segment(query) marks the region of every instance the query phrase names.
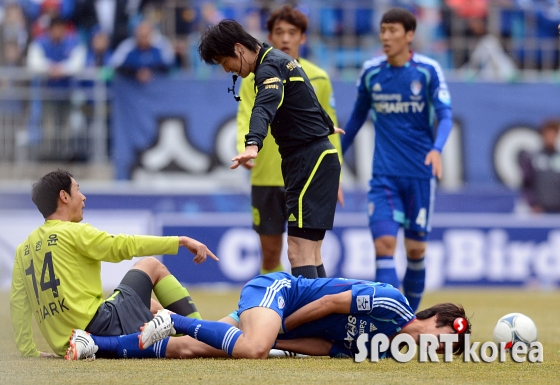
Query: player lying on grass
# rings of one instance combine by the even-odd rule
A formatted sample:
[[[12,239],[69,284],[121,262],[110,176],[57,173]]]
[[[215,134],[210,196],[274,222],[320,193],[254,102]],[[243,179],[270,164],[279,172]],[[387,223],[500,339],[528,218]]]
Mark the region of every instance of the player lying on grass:
[[[381,332],[391,338],[400,333],[408,333],[418,342],[419,333],[436,335],[456,333],[452,326],[457,318],[462,318],[464,327],[454,348],[454,354],[462,354],[464,333],[470,333],[470,327],[462,307],[448,303],[436,305],[414,315],[406,299],[398,290],[387,284],[338,278],[322,278],[311,280],[301,277],[297,278],[285,273],[274,273],[257,277],[246,284],[241,293],[238,310],[219,322],[212,321],[192,320],[163,309],[134,336],[106,337],[90,336],[82,331],[75,332],[71,341],[77,347],[69,358],[77,359],[85,357],[98,347],[100,352],[126,350],[129,357],[134,347],[135,338],[139,338],[140,349],[153,349],[153,344],[161,340],[166,341],[167,337],[176,333],[186,334],[199,341],[182,337],[169,340],[180,339],[185,344],[184,358],[205,357],[266,358],[271,348],[282,349],[309,355],[340,357],[351,357],[357,352],[356,341],[360,334],[367,333],[369,338]],[[205,348],[201,341],[214,348]],[[443,352],[441,345],[438,352]],[[278,335],[280,329],[284,334]]]
[[[80,328],[101,335],[116,335],[134,333],[141,326],[153,318],[152,310],[162,306],[182,315],[201,318],[187,291],[160,261],[154,258],[145,258],[135,264],[109,298],[104,301],[101,280],[101,261],[117,262],[137,256],[143,256],[178,253],[179,246],[185,247],[195,255],[194,263],[203,263],[208,255],[217,260],[216,256],[203,244],[186,236],[164,237],[129,235],[112,235],[81,222],[86,199],[72,175],[66,171],[59,170],[45,175],[32,188],[32,199],[45,219],[44,224],[31,233],[27,239],[17,248],[13,271],[10,301],[11,315],[16,343],[23,356],[54,356],[50,353],[38,352],[33,338],[31,320],[33,315],[41,332],[56,355],[64,355],[68,347],[68,337],[74,328]],[[152,289],[160,303],[151,302]]]

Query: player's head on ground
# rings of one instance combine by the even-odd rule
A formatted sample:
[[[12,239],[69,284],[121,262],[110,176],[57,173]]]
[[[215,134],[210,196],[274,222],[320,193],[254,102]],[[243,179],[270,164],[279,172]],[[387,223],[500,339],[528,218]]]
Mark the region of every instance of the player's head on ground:
[[[471,333],[471,325],[462,306],[450,303],[441,303],[421,311],[416,314],[417,320],[428,320],[432,319],[435,324],[436,329],[444,330],[444,333],[438,333],[441,334],[458,334],[459,340],[454,346],[453,352],[456,356],[462,354],[464,350],[464,336]],[[459,326],[454,321],[463,318]],[[461,330],[455,330],[458,326]]]
[[[86,198],[79,189],[79,185],[73,177],[68,171],[59,169],[59,170],[51,172],[45,175],[32,186],[32,200],[45,219],[59,219],[74,222],[80,222],[83,218],[83,210]]]
[[[229,19],[225,19],[205,31],[200,40],[198,50],[200,57],[206,64],[215,65],[221,65],[226,72],[233,72],[244,78],[254,70],[256,60],[260,47],[258,41],[246,31],[237,21]]]
[[[416,19],[414,15],[406,9],[400,8],[392,8],[383,15],[380,22],[380,38],[383,48],[383,50],[389,59],[402,55],[407,57],[409,53],[409,47],[413,40],[416,28]]]
[[[271,44],[277,49],[281,50],[295,59],[299,59],[299,49],[306,41],[306,33],[308,22],[307,17],[300,11],[289,5],[286,5],[281,8],[273,12],[268,19],[266,26],[269,33],[268,38]]]

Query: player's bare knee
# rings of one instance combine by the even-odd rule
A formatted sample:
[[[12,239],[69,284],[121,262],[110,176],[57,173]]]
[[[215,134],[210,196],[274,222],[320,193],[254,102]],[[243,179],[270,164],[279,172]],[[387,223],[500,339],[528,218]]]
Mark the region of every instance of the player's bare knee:
[[[159,281],[160,279],[169,274],[169,272],[165,265],[155,257],[146,257],[137,262],[133,267],[133,269],[138,269],[143,271],[151,277],[153,282]]]
[[[426,251],[426,247],[419,247],[415,248],[412,248],[407,251],[407,257],[411,259],[416,260],[420,259],[424,257]]]
[[[376,239],[375,238],[374,244],[377,256],[378,255],[393,255],[396,247],[396,238],[388,236],[383,236]]]
[[[245,350],[243,357],[239,357],[241,358],[254,359],[266,359],[268,356],[270,351],[270,347],[266,348],[262,346],[254,346],[249,349]]]

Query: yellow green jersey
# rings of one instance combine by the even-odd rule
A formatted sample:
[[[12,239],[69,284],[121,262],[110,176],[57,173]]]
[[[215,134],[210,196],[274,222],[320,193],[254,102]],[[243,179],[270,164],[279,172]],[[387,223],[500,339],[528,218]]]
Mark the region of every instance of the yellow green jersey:
[[[255,166],[251,171],[251,185],[258,186],[283,186],[284,184],[281,169],[281,159],[276,142],[270,133],[270,127],[268,134],[263,141],[263,145],[256,159],[253,160]],[[317,98],[322,107],[330,117],[336,127],[338,125],[334,105],[334,100],[332,86],[328,75],[324,70],[304,59],[300,58],[298,61],[308,77],[316,93]],[[249,131],[249,124],[255,98],[254,76],[251,72],[248,77],[244,78],[241,84],[240,91],[241,102],[239,104],[237,116],[237,125],[238,129],[237,134],[238,143],[237,148],[238,152],[243,152],[245,148],[245,136]],[[338,134],[333,134],[328,137],[338,151],[339,159],[342,164],[342,155],[340,137]]]
[[[177,254],[179,245],[178,237],[165,237],[126,235],[112,235],[97,229],[88,224],[56,220],[47,220],[44,224],[32,232],[26,240],[17,248],[12,275],[10,306],[16,344],[23,356],[40,356],[32,336],[32,314],[35,319],[41,332],[54,352],[59,355],[64,355],[73,328],[85,329],[104,300],[101,278],[101,261],[117,262],[139,256],[167,254]]]

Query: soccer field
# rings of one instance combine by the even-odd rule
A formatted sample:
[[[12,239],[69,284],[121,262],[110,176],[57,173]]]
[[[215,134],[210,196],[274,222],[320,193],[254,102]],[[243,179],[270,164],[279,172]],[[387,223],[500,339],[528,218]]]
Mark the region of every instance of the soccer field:
[[[78,384],[138,384],[142,383],[259,384],[340,384],[353,383],[398,384],[409,383],[446,384],[488,384],[503,383],[558,384],[560,376],[560,291],[545,292],[522,290],[502,290],[461,289],[427,293],[421,305],[421,309],[440,302],[451,302],[463,304],[473,324],[472,341],[491,341],[494,324],[502,316],[511,312],[522,312],[534,320],[538,328],[539,340],[544,345],[544,362],[539,364],[525,362],[517,364],[510,359],[505,363],[465,363],[458,357],[451,363],[418,363],[416,359],[408,363],[399,363],[393,360],[385,360],[378,363],[364,362],[358,364],[348,359],[310,358],[269,359],[265,361],[213,359],[179,360],[104,360],[69,362],[59,359],[22,359],[15,347],[9,315],[9,293],[1,292],[0,324],[5,326],[0,329],[0,384],[46,384],[67,382]],[[235,290],[223,292],[190,290],[203,316],[208,319],[219,319],[236,308],[239,291]],[[50,350],[36,328],[35,330],[39,349]]]

